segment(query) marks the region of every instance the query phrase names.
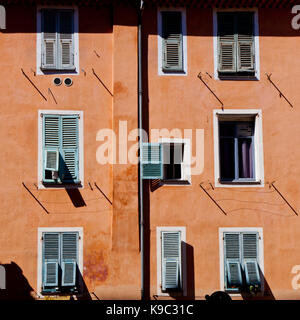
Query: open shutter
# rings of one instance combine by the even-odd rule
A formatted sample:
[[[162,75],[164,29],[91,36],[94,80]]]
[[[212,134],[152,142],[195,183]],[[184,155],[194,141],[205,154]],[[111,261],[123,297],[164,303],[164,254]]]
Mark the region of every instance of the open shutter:
[[[56,69],[57,67],[57,15],[56,11],[52,10],[43,10],[42,13],[42,62],[41,69]]]
[[[59,25],[60,27],[58,37],[59,37],[60,63],[60,69],[74,69],[74,31],[73,33],[74,16],[73,11],[61,11],[59,14]]]
[[[253,13],[246,12],[245,13],[240,12],[237,16],[237,30],[238,36],[237,34],[238,40],[237,44],[238,46],[238,56],[237,71],[254,71],[254,23],[253,19],[254,19]]]
[[[242,285],[242,279],[240,259],[240,237],[239,233],[226,233],[224,239],[225,243],[225,265],[227,285],[227,289],[234,289],[238,290]]]
[[[183,48],[182,25],[181,12],[162,12],[162,18],[163,42],[162,40],[163,46],[163,50],[162,54],[163,58],[163,71],[183,71],[183,53],[182,55]]]
[[[44,160],[43,162],[44,166],[43,171],[43,180],[47,182],[55,180],[53,179],[45,179],[45,170],[58,171],[59,169],[59,158],[60,136],[59,134],[60,130],[60,120],[59,116],[51,115],[43,115],[43,154]]]
[[[53,287],[58,286],[58,274],[59,252],[59,233],[44,233],[43,236],[43,287]]]
[[[60,170],[60,177],[63,182],[78,183],[79,181],[79,174],[78,170],[79,166],[79,155],[78,126],[78,116],[76,115],[74,116],[62,116],[62,132],[61,130],[62,138],[62,170]]]
[[[261,283],[261,279],[260,279],[258,263],[258,234],[256,233],[243,233],[243,250],[244,268],[246,281],[247,285],[257,285],[260,287]]]
[[[180,289],[181,285],[180,277],[181,263],[181,238],[179,230],[178,232],[162,232],[162,290],[175,289]]]
[[[218,72],[236,72],[236,53],[235,30],[235,17],[233,13],[218,13],[218,51],[219,61]]]
[[[140,152],[141,163],[142,169],[142,178],[145,179],[162,179],[163,177],[163,168],[162,145],[158,143],[143,143],[142,148]]]
[[[75,286],[76,284],[76,279],[77,259],[77,255],[78,247],[77,249],[78,241],[78,234],[76,233],[63,233],[62,236],[62,286]]]

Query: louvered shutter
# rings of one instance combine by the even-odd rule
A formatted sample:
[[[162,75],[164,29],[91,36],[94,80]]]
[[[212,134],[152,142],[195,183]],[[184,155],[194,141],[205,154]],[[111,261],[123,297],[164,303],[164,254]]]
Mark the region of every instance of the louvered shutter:
[[[58,35],[59,41],[60,59],[59,63],[61,69],[74,69],[74,53],[73,24],[73,15],[74,17],[73,11],[61,11],[59,14],[59,26],[60,26]]]
[[[218,13],[218,45],[219,67],[218,65],[219,72],[236,72],[236,53],[235,30],[235,17],[233,13]]]
[[[242,285],[242,279],[240,259],[241,259],[240,250],[240,237],[239,233],[226,233],[224,237],[225,245],[225,265],[227,284],[227,288],[233,289],[234,288],[240,288]]]
[[[57,61],[57,16],[56,11],[52,10],[43,10],[41,14],[42,14],[42,64],[41,69],[56,69]]]
[[[162,290],[175,289],[180,289],[181,283],[180,279],[181,269],[181,236],[179,231],[177,232],[162,232]]]
[[[53,287],[58,286],[58,277],[59,255],[59,233],[44,233],[43,236],[43,287]]]
[[[143,143],[141,152],[140,153],[141,162],[142,170],[142,178],[145,179],[162,179],[163,177],[163,166],[162,145],[158,143]]]
[[[44,115],[43,118],[43,158],[44,156],[43,165],[43,181],[47,182],[48,181],[53,181],[53,179],[45,179],[45,170],[58,169],[59,171],[59,160],[60,138],[60,117],[55,115]]]
[[[76,233],[62,233],[62,247],[61,245],[62,251],[62,286],[75,286],[76,284],[76,275],[77,263],[78,241],[78,234]]]
[[[238,37],[237,41],[238,51],[237,49],[238,56],[237,71],[254,71],[254,28],[253,13],[245,12],[247,13],[239,13],[237,16],[237,37]]]
[[[257,259],[258,261],[258,234],[256,233],[244,233],[242,234],[243,240],[243,262],[245,274],[246,281],[247,285],[256,285],[260,286],[262,284],[261,283],[258,264]]]
[[[79,168],[78,160],[79,155],[78,126],[78,116],[77,115],[73,116],[62,116],[61,127],[62,127],[61,131],[62,147],[62,163],[60,173],[60,177],[62,182],[79,182],[79,172],[78,166]]]
[[[181,12],[162,12],[162,27],[163,33],[162,48],[163,64],[162,66],[164,71],[183,71],[183,44],[182,27]]]

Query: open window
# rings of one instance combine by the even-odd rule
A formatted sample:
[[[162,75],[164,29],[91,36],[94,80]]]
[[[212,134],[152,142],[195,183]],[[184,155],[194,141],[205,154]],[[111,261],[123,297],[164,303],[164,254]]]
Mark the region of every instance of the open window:
[[[262,135],[262,116],[260,110],[252,110],[238,110],[214,111],[214,119],[215,175],[215,185],[218,186],[263,186],[264,180],[263,152]]]
[[[41,172],[40,174],[43,186],[77,185],[77,186],[81,185],[81,170],[82,165],[80,159],[80,150],[81,144],[79,139],[82,134],[80,128],[80,117],[78,113],[73,114],[69,112],[64,113],[60,112],[45,113],[41,113],[40,138],[40,148],[39,155],[41,162]]]
[[[164,139],[158,143],[144,143],[142,148],[141,157],[142,175],[144,179],[160,179],[165,184],[190,184],[190,141],[187,139]]]

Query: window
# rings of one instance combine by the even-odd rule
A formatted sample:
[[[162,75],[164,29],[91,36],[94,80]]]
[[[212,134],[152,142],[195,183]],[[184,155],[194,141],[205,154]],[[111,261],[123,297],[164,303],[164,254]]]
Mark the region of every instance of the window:
[[[190,165],[190,139],[162,139],[161,143],[143,143],[143,151],[141,155],[142,173],[143,179],[159,179],[163,181],[163,183],[170,184],[190,184],[191,180]]]
[[[78,115],[45,115],[43,117],[43,148],[44,160],[43,181],[46,183],[79,183],[78,160],[79,143],[78,140]]]
[[[42,293],[69,292],[76,292],[78,289],[78,274],[77,270],[78,258],[78,246],[79,236],[78,232],[44,232],[42,235]]]
[[[159,41],[158,45],[159,51],[158,55],[159,59],[159,74],[162,75],[175,74],[180,75],[180,74],[184,75],[187,71],[186,64],[186,37],[185,14],[185,9],[160,9],[158,12],[158,25]]]
[[[60,187],[82,187],[83,179],[83,113],[79,111],[68,111],[44,110],[39,112],[39,146],[38,150],[39,162],[38,172],[39,180],[39,188]]]
[[[259,233],[254,231],[250,232],[244,231],[246,232],[224,232],[223,235],[224,261],[224,276],[225,290],[231,292],[252,291],[261,292],[261,280],[259,263],[260,257],[259,247],[258,243],[260,239]]]
[[[259,78],[259,55],[258,32],[258,24],[257,11],[229,11],[217,11],[214,18],[215,22],[215,46],[217,61],[215,61],[215,65],[217,73],[216,77],[220,79],[234,78],[253,79]]]
[[[185,237],[186,239],[185,227],[157,227],[157,252],[158,274],[157,291],[158,295],[166,296],[173,295],[185,296],[187,294],[186,281],[186,254]]]
[[[70,10],[43,9],[41,13],[42,15],[42,59],[41,68],[45,70],[75,70],[74,59],[74,12]]]
[[[255,165],[254,160],[254,120],[248,122],[244,121],[232,122],[219,120],[220,144],[220,159],[221,181],[255,181],[254,176]]]
[[[215,118],[214,122],[215,146],[215,182],[216,186],[227,185],[227,186],[240,185],[263,185],[263,162],[262,139],[262,135],[261,112],[257,110],[229,110],[225,111],[214,111]]]

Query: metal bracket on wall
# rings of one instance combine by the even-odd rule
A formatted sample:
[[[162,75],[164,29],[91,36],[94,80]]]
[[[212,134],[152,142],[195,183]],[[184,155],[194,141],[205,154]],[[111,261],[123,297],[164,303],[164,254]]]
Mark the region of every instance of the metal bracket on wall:
[[[25,184],[23,181],[22,184],[24,187],[28,192],[36,201],[43,209],[47,214],[51,214],[50,213],[42,204],[34,195]]]
[[[271,185],[274,189],[284,201],[297,216],[298,216],[298,215],[297,211],[293,208],[287,200],[277,188],[274,184],[276,182],[274,181],[270,183],[269,184],[269,188],[271,188]]]
[[[21,67],[21,71],[22,73],[31,84],[38,92],[43,98],[46,102],[47,100],[47,99],[37,87],[28,76]]]
[[[221,105],[222,110],[224,110],[224,105],[223,103],[217,96],[213,91],[207,84],[203,79],[201,75],[201,72],[199,72],[198,77],[202,82],[208,89],[218,101]]]
[[[223,213],[225,214],[223,215],[227,215],[227,214],[217,202],[205,189],[202,185],[203,183],[203,182],[198,185],[201,187],[201,188],[207,195],[215,204],[222,212]]]
[[[272,73],[269,74],[265,73],[267,77],[267,78],[269,81],[275,88],[279,93],[279,97],[281,98],[282,96],[293,109],[293,105],[292,104],[287,98],[276,85],[271,79],[271,77]]]

